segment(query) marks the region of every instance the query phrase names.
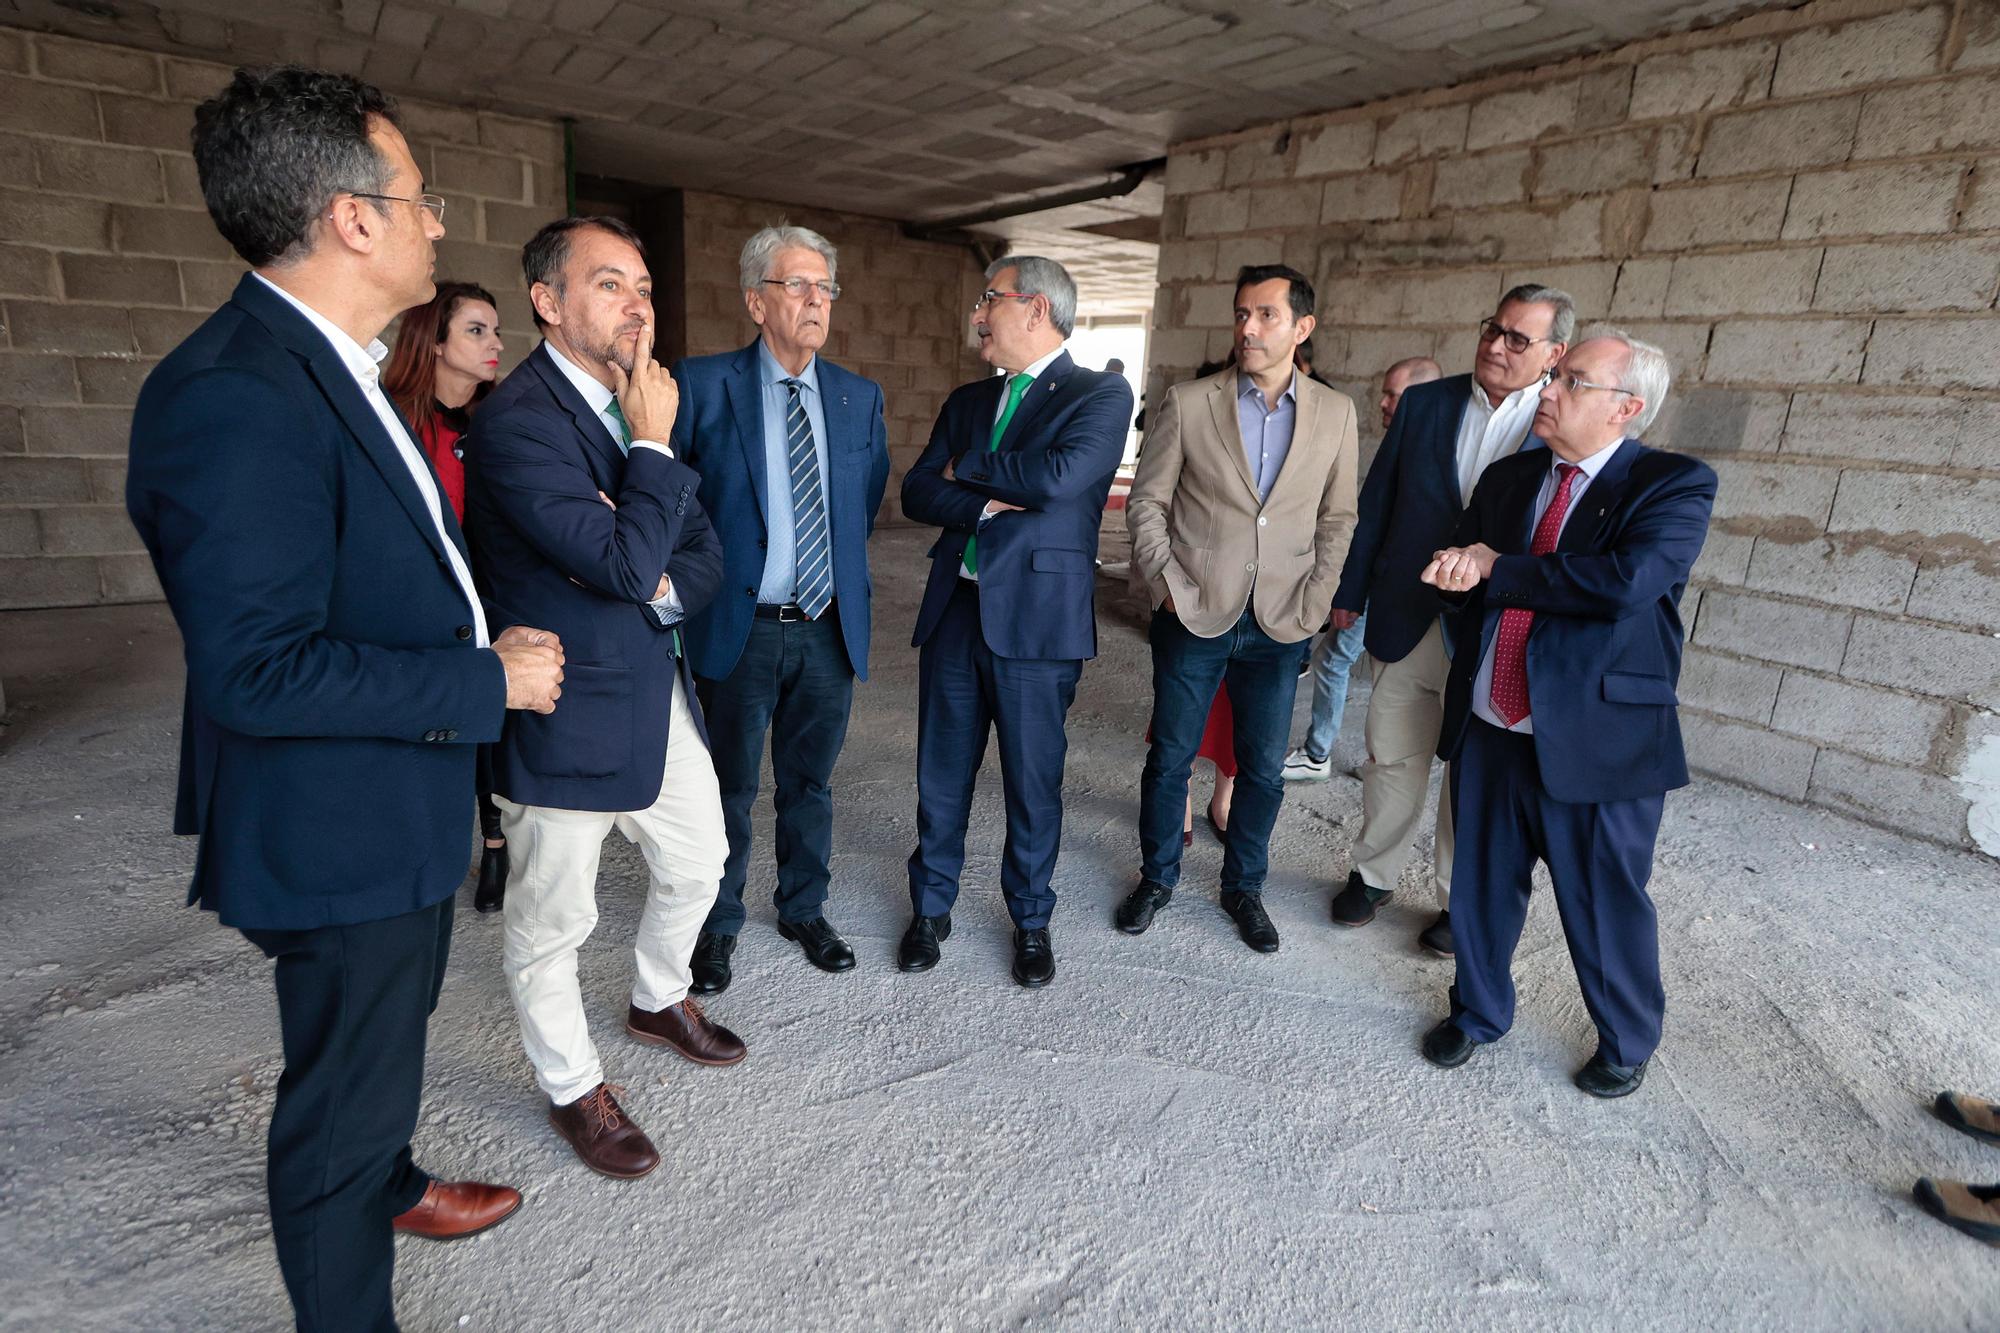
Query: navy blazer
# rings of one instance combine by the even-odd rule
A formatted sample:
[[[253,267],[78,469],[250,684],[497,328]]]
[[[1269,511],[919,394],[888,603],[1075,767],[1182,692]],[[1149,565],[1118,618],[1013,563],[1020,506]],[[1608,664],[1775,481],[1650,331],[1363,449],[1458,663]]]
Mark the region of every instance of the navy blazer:
[[[495,627],[521,623],[553,631],[561,638],[566,658],[560,696],[554,713],[514,712],[493,752],[494,792],[520,804],[593,811],[644,810],[658,799],[663,778],[674,675],[680,672],[696,727],[703,726],[691,679],[674,651],[673,636],[648,605],[664,571],[689,615],[709,604],[721,580],[721,548],[696,497],[699,478],[686,464],[654,448],[623,453],[602,420],[559,369],[544,343],[485,400],[465,438],[467,517],[482,592]]]
[[[672,367],[681,395],[671,438],[676,455],[700,474],[702,501],[723,543],[723,577],[720,593],[699,616],[690,617],[686,639],[694,673],[716,681],[731,674],[747,642],[765,567],[768,487],[790,487],[790,477],[767,478],[759,340],[733,353],[685,358]],[[827,475],[824,479],[835,595],[842,637],[855,676],[866,679],[871,628],[871,590],[866,547],[883,497],[890,468],[882,391],[878,384],[817,357],[817,378],[827,433]]]
[[[1419,578],[1435,551],[1446,546],[1467,500],[1458,493],[1457,435],[1473,386],[1472,376],[1464,373],[1406,389],[1366,475],[1358,500],[1359,517],[1332,603],[1335,609],[1368,612],[1364,641],[1367,652],[1381,662],[1399,661],[1413,650],[1441,613],[1437,593]],[[1532,435],[1521,451],[1543,446]]]
[[[1454,759],[1470,722],[1473,681],[1504,610],[1521,607],[1536,612],[1526,647],[1528,687],[1536,756],[1545,790],[1558,801],[1592,803],[1652,796],[1688,783],[1688,775],[1677,711],[1677,687],[1684,635],[1677,605],[1705,539],[1717,485],[1716,474],[1703,462],[1627,439],[1586,489],[1550,555],[1529,556],[1537,495],[1552,465],[1547,451],[1525,451],[1494,463],[1482,477],[1458,528],[1443,545],[1485,544],[1501,553],[1490,576],[1465,596],[1447,689],[1438,756]]]
[[[174,832],[200,837],[190,896],[233,928],[292,930],[386,919],[435,904],[456,892],[470,859],[475,743],[498,738],[505,709],[505,675],[497,654],[476,649],[471,609],[404,458],[328,339],[278,294],[247,274],[232,296],[146,378],[134,413],[126,499],[184,638],[187,675]],[[441,501],[444,533],[464,553],[456,520]]]
[[[1063,351],[1025,394],[996,449],[987,448],[1009,377],[998,375],[959,387],[945,400],[925,451],[903,478],[902,505],[906,517],[945,529],[928,553],[934,561],[913,634],[913,646],[922,646],[938,623],[958,580],[965,545],[990,498],[1021,505],[1023,510],[1001,512],[977,529],[981,622],[991,652],[1009,658],[1080,660],[1096,656],[1094,603],[1096,554],[1104,504],[1122,455],[1134,401],[1123,376],[1079,368]],[[947,463],[953,464],[955,480],[942,476]]]

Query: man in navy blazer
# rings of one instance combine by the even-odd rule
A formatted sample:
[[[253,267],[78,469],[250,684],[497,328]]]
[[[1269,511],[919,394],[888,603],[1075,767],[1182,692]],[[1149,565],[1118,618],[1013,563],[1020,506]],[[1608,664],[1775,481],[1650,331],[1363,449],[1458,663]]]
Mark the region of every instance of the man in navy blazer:
[[[914,917],[899,946],[899,968],[919,972],[936,965],[957,894],[973,788],[991,730],[998,733],[1006,812],[1002,886],[1015,927],[1013,977],[1026,988],[1045,986],[1055,971],[1048,924],[1055,900],[1051,883],[1060,843],[1066,716],[1085,660],[1096,655],[1095,559],[1103,510],[1134,410],[1124,377],[1078,368],[1062,346],[1075,324],[1076,286],[1060,264],[1040,257],[1010,257],[994,262],[971,320],[982,360],[1008,373],[959,387],[945,401],[926,449],[904,478],[901,501],[907,517],[942,528],[912,640],[919,652],[918,844],[908,861]]]
[[[684,359],[673,368],[682,403],[673,431],[674,451],[702,477],[702,496],[724,546],[721,593],[688,624],[687,643],[711,740],[729,849],[721,885],[691,962],[695,994],[720,993],[732,979],[731,955],[745,919],[743,901],[755,801],[767,731],[775,783],[778,930],[823,971],[852,969],[855,954],[825,918],[832,858],[832,772],[845,738],[856,678],[867,678],[871,589],[866,548],[886,485],[889,465],[881,387],[820,357],[837,297],[837,251],[825,238],[806,228],[774,225],[756,232],[742,248],[739,269],[746,307],[762,336],[737,352]]]
[[[699,478],[668,446],[677,404],[674,382],[652,358],[651,280],[638,236],[616,218],[569,217],[548,224],[523,247],[523,269],[543,342],[486,401],[466,438],[467,514],[487,602],[500,620],[538,619],[566,637],[569,688],[559,714],[508,726],[493,753],[494,797],[519,862],[506,899],[504,962],[531,1065],[550,1103],[549,1120],[588,1167],[613,1178],[636,1178],[656,1168],[660,1155],[616,1099],[587,1030],[576,957],[596,922],[595,884],[603,839],[615,828],[642,849],[652,878],[635,945],[635,980],[625,1030],[642,1042],[668,1046],[700,1064],[731,1064],[743,1058],[744,1045],[689,998],[689,956],[720,879],[725,848],[715,779],[681,642],[680,621],[712,600],[721,576],[721,550],[696,495]]]
[[[1572,298],[1556,289],[1527,283],[1507,291],[1492,317],[1482,321],[1473,373],[1411,386],[1403,394],[1360,490],[1358,521],[1334,598],[1330,622],[1336,631],[1350,629],[1366,610],[1365,637],[1373,683],[1365,724],[1367,758],[1362,768],[1363,814],[1347,883],[1329,904],[1333,921],[1350,928],[1366,925],[1400,882],[1425,807],[1448,670],[1448,630],[1435,593],[1417,578],[1436,549],[1445,544],[1484,469],[1528,446],[1538,392],[1575,331]],[[1449,904],[1454,842],[1450,804],[1440,799],[1436,821],[1432,882],[1439,912],[1418,937],[1422,948],[1449,957],[1454,949]]]
[[[1447,549],[1437,552],[1420,577],[1448,598],[1462,601],[1438,755],[1450,762],[1460,842],[1452,889],[1458,950],[1451,1016],[1423,1039],[1431,1062],[1453,1068],[1510,1028],[1516,1003],[1510,963],[1527,914],[1534,861],[1546,862],[1585,1004],[1599,1032],[1599,1048],[1575,1078],[1580,1089],[1602,1098],[1636,1091],[1659,1040],[1664,1011],[1655,911],[1646,891],[1665,792],[1689,781],[1676,709],[1683,629],[1677,606],[1705,538],[1718,482],[1699,460],[1647,448],[1636,439],[1656,416],[1669,386],[1669,366],[1660,350],[1612,329],[1575,345],[1541,395],[1534,429],[1549,446],[1495,463],[1482,480]]]
[[[267,1184],[278,1260],[301,1330],[392,1328],[393,1233],[462,1236],[496,1223],[520,1204],[512,1188],[433,1180],[411,1161],[427,1030],[449,951],[452,897],[467,873],[476,744],[498,738],[506,708],[554,709],[563,656],[554,635],[516,625],[490,641],[457,524],[423,452],[379,385],[380,332],[398,312],[429,300],[441,215],[380,91],[346,76],[291,68],[246,73],[196,110],[195,163],[212,220],[254,273],[146,379],[134,417],[126,501],[182,632],[188,669],[174,831],[200,838],[189,896],[273,958],[285,1065],[270,1126]]]

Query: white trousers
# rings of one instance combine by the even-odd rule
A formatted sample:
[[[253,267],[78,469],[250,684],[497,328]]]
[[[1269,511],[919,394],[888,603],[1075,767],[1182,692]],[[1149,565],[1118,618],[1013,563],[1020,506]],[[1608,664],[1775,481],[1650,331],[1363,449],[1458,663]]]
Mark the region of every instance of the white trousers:
[[[1363,824],[1352,851],[1354,867],[1369,887],[1394,891],[1398,886],[1426,803],[1431,765],[1441,735],[1445,690],[1450,666],[1440,625],[1434,622],[1419,643],[1402,660],[1386,664],[1370,658],[1373,686],[1364,728],[1368,756],[1362,768]],[[1450,768],[1447,764],[1438,805],[1433,862],[1434,891],[1439,909],[1448,909],[1455,841],[1450,796]]]
[[[642,850],[652,880],[636,939],[633,1005],[653,1013],[677,1003],[688,994],[691,953],[718,889],[727,853],[717,779],[677,677],[673,689],[669,737],[661,791],[650,807],[634,812],[593,812],[518,805],[496,795],[512,864],[505,900],[504,964],[528,1055],[540,1086],[556,1105],[572,1103],[604,1080],[603,1066],[588,1031],[577,973],[577,953],[597,922],[595,887],[604,837],[615,828]]]

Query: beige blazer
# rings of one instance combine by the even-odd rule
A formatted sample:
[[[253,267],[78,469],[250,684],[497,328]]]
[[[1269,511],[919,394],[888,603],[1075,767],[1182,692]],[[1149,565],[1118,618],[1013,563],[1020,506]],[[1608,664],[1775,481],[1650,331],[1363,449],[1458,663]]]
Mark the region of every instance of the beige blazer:
[[[1131,581],[1158,608],[1170,593],[1181,623],[1196,636],[1213,638],[1231,629],[1254,598],[1257,623],[1272,639],[1290,643],[1311,637],[1326,620],[1356,521],[1358,451],[1356,405],[1345,395],[1299,374],[1292,446],[1266,501],[1260,503],[1241,440],[1236,401],[1238,371],[1233,366],[1215,375],[1170,387],[1149,426],[1125,514],[1132,544]]]

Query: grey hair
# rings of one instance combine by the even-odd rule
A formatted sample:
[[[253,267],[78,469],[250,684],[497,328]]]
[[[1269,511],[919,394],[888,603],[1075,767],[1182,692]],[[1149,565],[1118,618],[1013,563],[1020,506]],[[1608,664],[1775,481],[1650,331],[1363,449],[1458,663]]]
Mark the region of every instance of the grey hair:
[[[1632,438],[1640,438],[1657,416],[1668,393],[1672,374],[1670,362],[1665,352],[1657,345],[1638,339],[1621,329],[1608,326],[1599,326],[1584,330],[1583,340],[1604,339],[1622,343],[1628,352],[1628,361],[1619,377],[1619,386],[1642,400],[1643,409],[1628,425],[1626,434]]]
[[[1511,288],[1501,299],[1502,306],[1510,302],[1550,304],[1554,312],[1551,327],[1550,340],[1568,345],[1576,331],[1575,301],[1571,295],[1559,289],[1538,284],[1528,283]]]
[[[1049,302],[1051,323],[1066,339],[1073,332],[1077,306],[1077,291],[1073,280],[1064,266],[1053,260],[1036,256],[1005,256],[991,263],[985,271],[986,280],[991,281],[997,273],[1009,268],[1017,270],[1017,288],[1021,293],[1044,296]]]
[[[829,280],[837,280],[837,251],[835,246],[814,230],[782,223],[764,227],[746,241],[740,253],[739,272],[741,288],[746,291],[755,290],[769,277],[778,255],[784,250],[798,248],[815,251],[827,262]]]

